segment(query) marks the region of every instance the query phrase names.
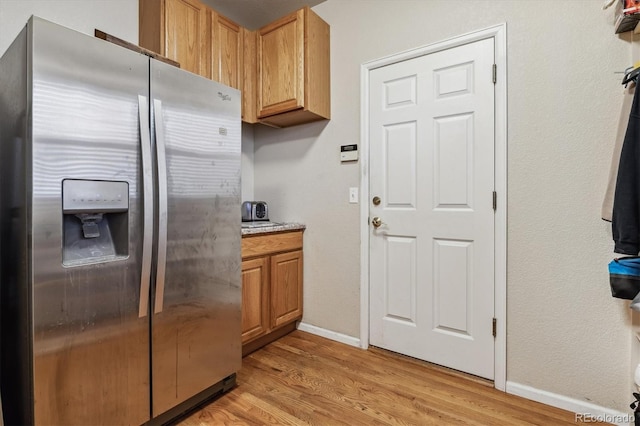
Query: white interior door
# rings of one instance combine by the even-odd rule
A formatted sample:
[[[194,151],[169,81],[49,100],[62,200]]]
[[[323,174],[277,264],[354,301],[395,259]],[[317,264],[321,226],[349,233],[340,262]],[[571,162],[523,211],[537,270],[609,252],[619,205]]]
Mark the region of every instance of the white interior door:
[[[375,69],[370,72],[370,129],[370,260],[370,344],[491,379],[494,375],[494,339],[493,332],[494,304],[494,96],[493,68],[494,60],[494,38],[489,38]],[[375,204],[373,196],[381,198],[379,204]]]

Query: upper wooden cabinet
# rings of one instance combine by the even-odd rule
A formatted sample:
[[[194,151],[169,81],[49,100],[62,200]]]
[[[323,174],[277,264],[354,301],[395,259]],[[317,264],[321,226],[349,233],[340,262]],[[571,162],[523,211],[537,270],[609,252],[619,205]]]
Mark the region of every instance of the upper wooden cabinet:
[[[258,122],[256,105],[257,71],[257,56],[256,58],[257,31],[250,31],[243,28],[243,85],[242,108],[242,120],[248,123],[254,123]]]
[[[212,69],[211,78],[214,80],[239,90],[242,90],[243,48],[243,34],[242,27],[214,11],[210,9],[211,25],[211,45],[212,49],[211,62]]]
[[[283,127],[330,118],[330,76],[329,25],[307,7],[305,7],[274,22],[258,30],[257,49],[257,114],[260,122],[278,127]]]
[[[257,122],[255,103],[255,80],[256,76],[255,45],[255,32],[251,32],[213,10],[210,10],[211,45],[211,79],[242,91],[242,120],[249,123]]]
[[[139,29],[140,46],[151,50],[178,62],[182,68],[240,90],[242,94],[242,120],[249,123],[257,123],[255,93],[256,81],[256,33],[247,30],[236,23],[209,8],[198,0],[140,0],[139,5],[140,22]]]
[[[211,78],[209,22],[209,9],[197,0],[139,0],[139,45],[180,63],[181,68],[208,78]]]
[[[141,46],[179,63],[182,68],[240,90],[242,94],[242,121],[249,123],[259,122],[276,127],[285,127],[330,118],[330,92],[329,25],[307,7],[290,14],[256,31],[249,31],[203,4],[200,0],[139,0],[139,42]]]

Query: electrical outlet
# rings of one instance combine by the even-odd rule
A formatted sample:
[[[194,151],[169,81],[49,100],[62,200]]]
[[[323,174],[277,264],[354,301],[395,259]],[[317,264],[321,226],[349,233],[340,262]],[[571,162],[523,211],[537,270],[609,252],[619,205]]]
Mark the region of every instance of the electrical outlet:
[[[350,187],[349,190],[349,203],[353,203],[357,204],[358,202],[358,188],[356,187]]]

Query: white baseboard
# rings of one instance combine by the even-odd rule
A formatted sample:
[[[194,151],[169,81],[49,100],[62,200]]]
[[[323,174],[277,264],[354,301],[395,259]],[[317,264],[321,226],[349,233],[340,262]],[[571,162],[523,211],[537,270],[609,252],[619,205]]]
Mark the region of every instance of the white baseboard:
[[[566,410],[576,413],[576,423],[591,423],[597,421],[602,421],[627,426],[634,423],[633,412],[626,413],[600,406],[576,399],[542,390],[528,386],[508,381],[506,383],[506,392],[518,396],[548,405]]]
[[[297,327],[299,330],[303,331],[326,338],[342,343],[346,344],[351,346],[360,347],[360,339],[350,336],[315,326],[302,322],[300,322]]]

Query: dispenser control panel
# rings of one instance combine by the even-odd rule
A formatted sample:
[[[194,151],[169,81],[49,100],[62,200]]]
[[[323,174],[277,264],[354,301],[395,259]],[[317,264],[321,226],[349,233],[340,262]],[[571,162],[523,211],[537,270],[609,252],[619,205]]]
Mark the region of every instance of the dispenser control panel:
[[[62,186],[63,208],[63,213],[67,214],[87,212],[122,212],[128,210],[129,196],[129,192],[128,183],[123,181],[97,181],[87,180],[65,179]]]

